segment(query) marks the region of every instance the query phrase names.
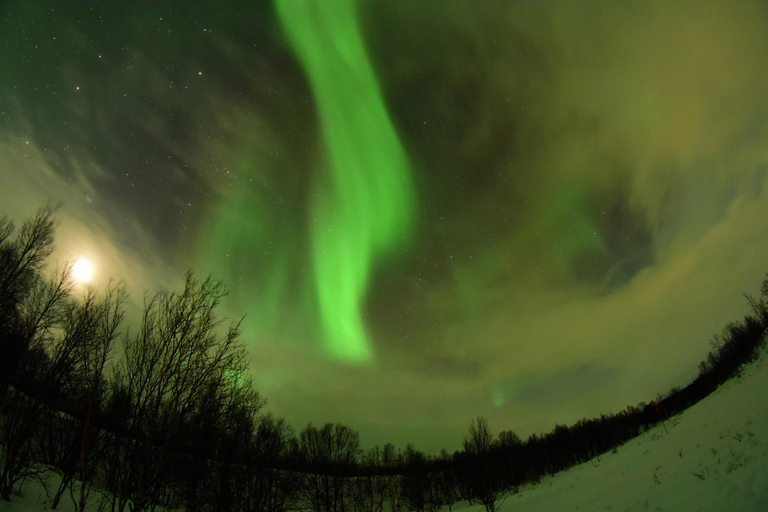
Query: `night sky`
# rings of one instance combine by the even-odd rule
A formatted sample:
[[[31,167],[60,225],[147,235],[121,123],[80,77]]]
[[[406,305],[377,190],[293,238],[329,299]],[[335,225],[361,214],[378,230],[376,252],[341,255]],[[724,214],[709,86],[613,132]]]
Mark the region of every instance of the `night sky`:
[[[485,415],[493,431],[513,430],[523,437],[648,400],[693,378],[714,334],[749,311],[743,293],[756,293],[768,267],[768,3],[759,1],[588,1],[302,0],[193,2],[80,0],[71,6],[52,0],[6,0],[0,4],[0,213],[22,221],[45,203],[60,204],[56,259],[87,259],[94,266],[90,284],[102,287],[111,276],[125,281],[131,294],[130,316],[135,317],[147,290],[180,287],[185,269],[222,279],[230,292],[221,310],[228,319],[241,318],[255,385],[268,400],[267,409],[300,430],[308,423],[340,422],[360,431],[362,445],[411,443],[428,452],[458,449],[471,417]]]

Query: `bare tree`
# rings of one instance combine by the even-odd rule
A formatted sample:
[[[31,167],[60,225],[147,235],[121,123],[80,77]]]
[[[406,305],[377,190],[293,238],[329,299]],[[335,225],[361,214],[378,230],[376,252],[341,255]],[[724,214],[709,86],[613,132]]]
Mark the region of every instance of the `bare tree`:
[[[72,417],[50,408],[44,408],[36,421],[33,443],[34,448],[33,461],[47,470],[40,472],[39,476],[51,501],[50,508],[55,510],[77,474],[79,454],[78,446],[79,430],[78,422]],[[59,474],[59,485],[51,492],[48,487],[50,473]]]
[[[122,308],[127,296],[124,286],[114,286],[110,284],[103,299],[99,300],[92,289],[87,292],[74,316],[68,323],[73,329],[81,332],[80,342],[75,345],[72,377],[69,382],[73,413],[78,419],[80,427],[78,448],[79,460],[77,476],[79,483],[77,490],[70,484],[70,493],[76,512],[82,512],[88,500],[91,482],[100,459],[100,449],[103,445],[103,435],[99,423],[106,395],[105,369],[112,356],[114,343],[124,316]]]
[[[402,457],[403,473],[400,477],[400,495],[402,502],[408,510],[422,512],[430,508],[430,503],[428,502],[430,481],[431,476],[428,472],[427,461],[426,455],[411,444],[407,444]]]
[[[23,346],[3,385],[3,395],[0,410],[4,418],[0,439],[3,448],[0,460],[0,496],[7,500],[17,484],[28,475],[32,454],[31,442],[37,426],[37,421],[46,403],[53,403],[62,391],[64,382],[71,368],[73,348],[81,339],[63,324],[63,320],[73,309],[73,303],[69,298],[72,280],[70,271],[71,267],[67,266],[57,272],[52,280],[47,281],[39,276],[32,280],[33,288],[16,308],[17,318],[14,332],[22,341]],[[13,384],[13,391],[9,392],[8,384]]]
[[[193,274],[188,273],[183,291],[179,293],[160,292],[146,300],[141,324],[136,334],[125,338],[124,356],[116,369],[114,397],[126,401],[127,410],[121,419],[121,430],[111,451],[108,479],[117,495],[117,510],[122,512],[130,500],[130,509],[135,512],[155,505],[167,498],[170,451],[178,448],[176,441],[182,438],[189,420],[203,404],[206,396],[232,396],[245,386],[232,376],[242,375],[246,369],[245,353],[239,338],[239,322],[223,328],[216,315],[216,309],[225,292],[221,283],[208,279],[198,283]]]
[[[768,330],[768,276],[767,274],[761,285],[760,296],[756,298],[750,295],[745,295],[751,306],[756,317],[756,319],[760,321],[764,329]]]
[[[243,385],[239,378],[232,381],[233,386],[215,387],[218,392],[209,402],[216,404],[218,422],[212,426],[215,437],[214,450],[211,457],[216,459],[209,488],[210,500],[210,510],[226,512],[239,508],[247,499],[250,476],[245,468],[252,461],[249,447],[253,446],[257,421],[257,414],[263,405],[263,401],[250,385]],[[189,451],[190,446],[183,446],[182,451]]]
[[[472,420],[469,427],[469,435],[464,439],[463,443],[465,451],[470,454],[484,454],[489,452],[493,443],[493,437],[489,429],[487,419],[481,416]]]
[[[450,512],[453,506],[459,499],[459,488],[454,471],[450,468],[453,460],[451,455],[443,448],[440,453],[438,460],[443,469],[435,478],[434,482],[440,493],[443,505],[447,505]]]
[[[248,467],[249,475],[248,487],[246,497],[247,510],[251,510],[255,512],[280,512],[295,508],[296,490],[299,485],[299,474],[280,467],[281,463],[289,458],[296,447],[297,440],[291,428],[283,418],[275,419],[270,413],[260,418],[257,426],[251,461]]]
[[[110,286],[103,299],[99,299],[93,289],[88,290],[81,300],[72,302],[59,327],[66,342],[59,344],[72,347],[66,371],[57,381],[62,390],[55,403],[43,408],[36,421],[35,460],[52,466],[61,477],[60,484],[53,497],[52,508],[56,508],[64,492],[68,489],[76,510],[82,511],[89,495],[90,485],[99,456],[100,439],[103,435],[97,423],[103,406],[105,386],[103,371],[111,352],[111,347],[122,319],[122,306],[125,296],[124,288]]]
[[[479,416],[471,421],[469,428],[469,434],[464,440],[464,447],[466,454],[470,456],[465,459],[464,478],[468,488],[469,497],[475,499],[484,505],[487,512],[495,512],[496,502],[503,493],[503,490],[497,481],[497,476],[491,464],[491,450],[494,445],[493,436],[490,432],[487,421],[484,417]]]
[[[362,458],[362,473],[354,480],[354,494],[355,510],[361,512],[383,512],[387,489],[385,476],[381,474],[382,460],[382,449],[377,445],[363,453]]]
[[[359,442],[359,434],[344,425],[329,423],[319,429],[310,424],[300,433],[300,447],[303,458],[309,465],[302,489],[302,494],[305,507],[317,512],[331,512],[342,511],[351,507],[351,494],[348,488],[350,482],[349,474],[356,464]]]
[[[39,297],[29,297],[36,291],[41,291],[46,287],[41,272],[53,249],[55,225],[51,208],[47,207],[38,211],[34,218],[24,223],[17,234],[14,223],[6,217],[0,218],[0,405],[3,400],[10,381],[16,368],[36,333],[43,328],[51,321],[52,313],[71,285],[71,280],[62,282],[62,289],[55,294],[48,296],[48,301],[38,301]]]
[[[385,491],[385,495],[390,505],[390,512],[396,512],[401,510],[401,499],[402,489],[399,476],[394,473],[393,469],[401,465],[403,457],[400,451],[396,451],[395,446],[391,443],[386,443],[382,451],[381,462],[384,468],[388,468],[387,474],[384,478]]]

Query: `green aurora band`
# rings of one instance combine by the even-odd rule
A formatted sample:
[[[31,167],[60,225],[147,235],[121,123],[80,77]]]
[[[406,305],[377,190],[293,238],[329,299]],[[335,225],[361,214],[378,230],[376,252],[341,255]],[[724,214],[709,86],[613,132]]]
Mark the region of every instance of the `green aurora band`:
[[[313,200],[312,245],[316,293],[326,349],[334,357],[355,363],[371,359],[372,352],[362,313],[370,272],[377,259],[404,243],[410,228],[415,199],[407,156],[391,123],[359,30],[354,0],[275,0],[276,10],[294,50],[309,78],[317,103],[330,178],[319,187],[319,193]]]

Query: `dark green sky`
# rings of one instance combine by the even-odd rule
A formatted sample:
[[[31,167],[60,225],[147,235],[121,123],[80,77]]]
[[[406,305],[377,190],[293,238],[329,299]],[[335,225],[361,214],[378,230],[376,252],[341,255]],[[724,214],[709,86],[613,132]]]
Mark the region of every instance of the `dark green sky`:
[[[22,220],[47,201],[61,202],[58,259],[87,257],[95,267],[96,286],[113,276],[126,280],[136,305],[146,289],[178,286],[186,269],[223,278],[230,291],[224,312],[233,319],[242,316],[254,380],[274,411],[299,429],[309,422],[340,421],[360,431],[363,444],[412,442],[424,450],[457,449],[471,417],[486,415],[493,430],[516,430],[522,437],[649,399],[692,378],[714,332],[747,311],[742,292],[754,293],[768,268],[768,39],[766,2],[618,2],[294,0],[207,3],[82,1],[69,8],[60,2],[8,0],[0,8],[0,212]]]

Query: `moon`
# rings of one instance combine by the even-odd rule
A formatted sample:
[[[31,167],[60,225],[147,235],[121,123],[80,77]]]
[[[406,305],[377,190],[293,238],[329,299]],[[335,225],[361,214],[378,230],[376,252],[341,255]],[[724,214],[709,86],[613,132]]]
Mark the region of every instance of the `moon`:
[[[88,282],[92,279],[94,271],[93,264],[86,258],[79,258],[74,264],[72,268],[72,274],[77,282]]]

